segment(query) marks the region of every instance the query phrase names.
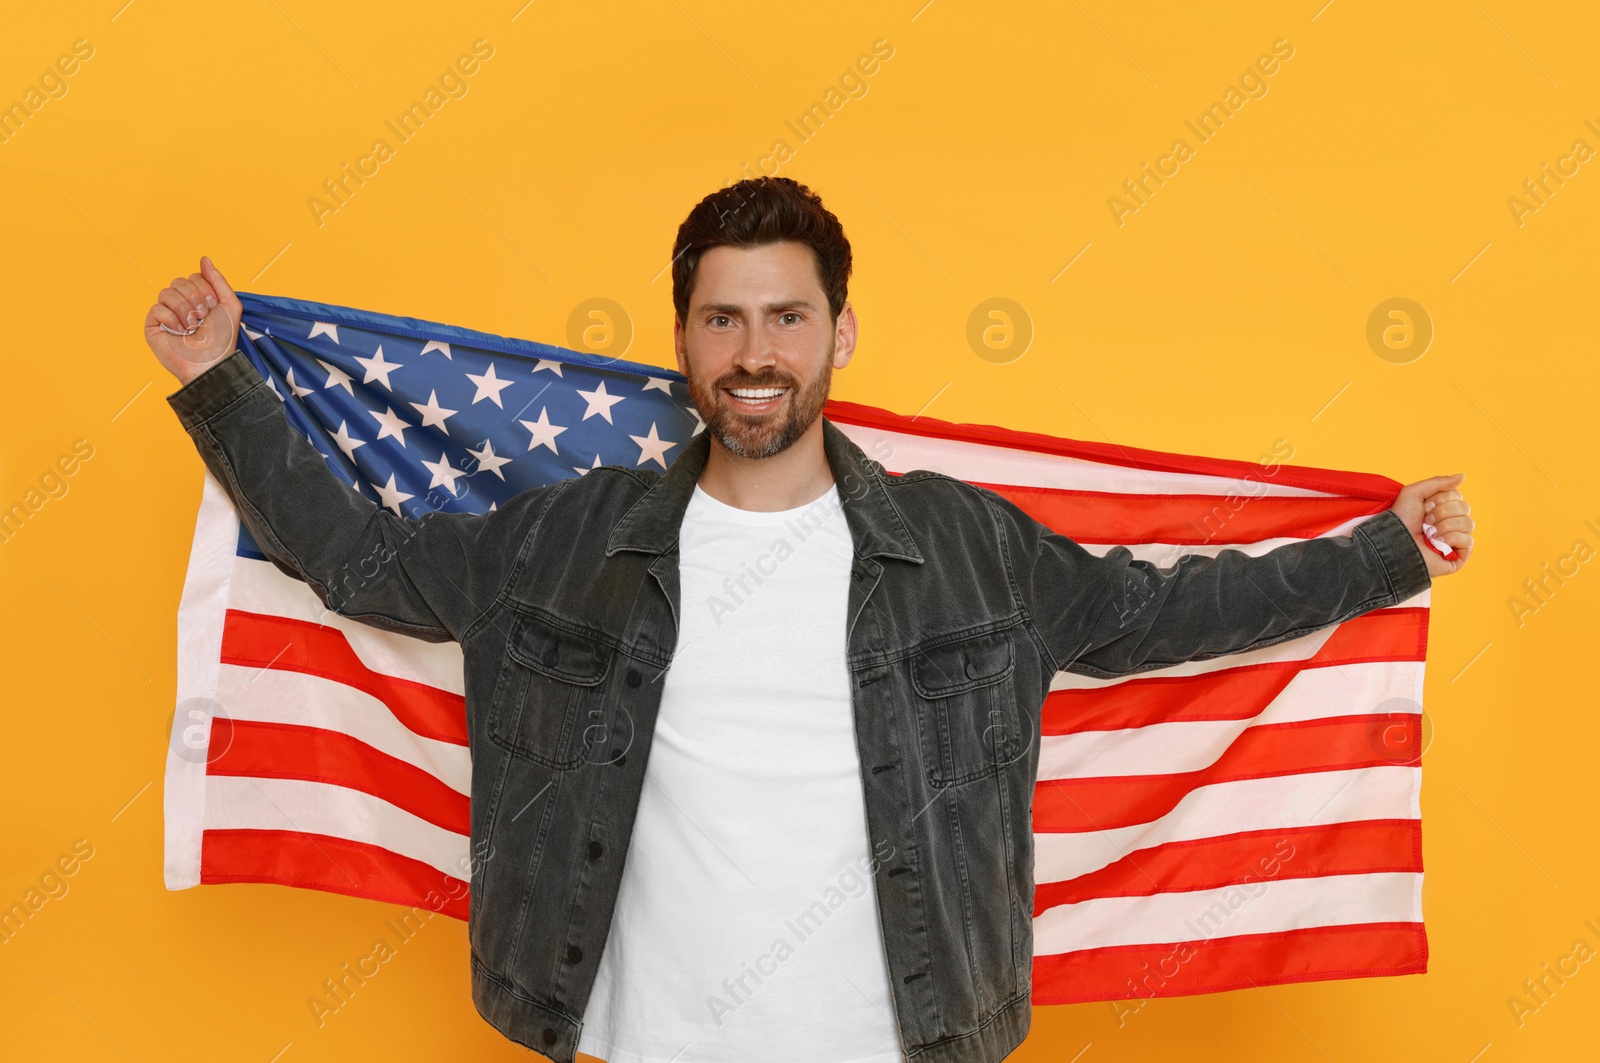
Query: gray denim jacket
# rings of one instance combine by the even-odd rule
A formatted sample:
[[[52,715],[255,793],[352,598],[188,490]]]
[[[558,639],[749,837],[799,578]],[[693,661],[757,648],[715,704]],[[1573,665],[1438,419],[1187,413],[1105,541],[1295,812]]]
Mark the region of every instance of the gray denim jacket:
[[[1100,557],[1037,522],[998,494],[931,471],[890,475],[825,418],[823,439],[855,548],[845,628],[862,793],[875,859],[874,886],[903,1051],[919,1063],[993,1063],[1007,1056],[1029,1032],[1034,894],[1032,812],[1043,701],[1058,670],[1109,678],[1269,646],[1413,597],[1432,583],[1419,548],[1398,517],[1388,510],[1359,524],[1352,535],[1289,543],[1256,557],[1231,549],[1161,568],[1119,547]],[[306,582],[335,613],[378,627],[463,647],[471,772],[470,819],[474,854],[469,917],[473,1003],[508,1038],[570,1063],[613,913],[680,613],[678,538],[681,519],[708,453],[709,436],[697,434],[665,473],[611,466],[521,494],[490,514],[435,513],[404,520],[350,489],[287,419],[279,399],[239,351],[167,397],[210,471],[227,490],[261,548],[280,569]]]

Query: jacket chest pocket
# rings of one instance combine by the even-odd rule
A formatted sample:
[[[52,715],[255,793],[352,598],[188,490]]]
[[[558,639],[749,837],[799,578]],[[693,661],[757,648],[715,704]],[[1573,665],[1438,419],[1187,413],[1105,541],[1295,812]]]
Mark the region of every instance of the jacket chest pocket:
[[[917,706],[917,716],[923,762],[928,781],[936,787],[956,786],[997,774],[1025,750],[1012,678],[1015,668],[1014,645],[1004,631],[976,636],[924,650],[911,657],[910,670]]]
[[[604,683],[616,650],[602,641],[554,626],[539,617],[523,614],[512,628],[491,709],[488,728],[490,740],[515,755],[558,769],[571,769],[590,758],[591,718],[602,719]]]

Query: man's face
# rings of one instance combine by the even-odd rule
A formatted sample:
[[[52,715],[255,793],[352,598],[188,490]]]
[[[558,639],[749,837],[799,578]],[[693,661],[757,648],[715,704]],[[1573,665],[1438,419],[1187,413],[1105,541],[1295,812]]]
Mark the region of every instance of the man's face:
[[[820,415],[829,392],[832,370],[847,365],[856,342],[853,309],[847,302],[837,321],[831,320],[812,249],[803,244],[787,241],[751,248],[718,246],[702,254],[690,296],[688,320],[674,323],[679,368],[688,379],[691,398],[713,440],[739,457],[762,458],[780,454],[808,431]]]

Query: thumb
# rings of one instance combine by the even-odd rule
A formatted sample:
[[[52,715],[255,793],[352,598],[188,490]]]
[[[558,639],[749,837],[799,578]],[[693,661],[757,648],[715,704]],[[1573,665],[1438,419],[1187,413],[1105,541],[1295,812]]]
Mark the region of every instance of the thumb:
[[[200,261],[202,275],[213,287],[217,291],[219,298],[237,301],[236,294],[220,271],[207,256],[202,256]]]
[[[1427,497],[1435,493],[1455,487],[1464,479],[1464,472],[1450,475],[1432,477],[1410,485],[1412,491],[1423,497]]]

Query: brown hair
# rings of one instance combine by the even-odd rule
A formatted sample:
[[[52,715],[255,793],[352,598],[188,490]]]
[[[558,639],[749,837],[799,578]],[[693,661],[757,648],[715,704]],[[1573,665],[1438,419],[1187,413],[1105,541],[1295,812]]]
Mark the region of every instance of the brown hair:
[[[708,195],[693,208],[678,229],[673,250],[673,302],[679,320],[687,323],[689,299],[701,255],[709,248],[725,245],[751,247],[792,240],[810,246],[817,264],[818,275],[833,318],[837,320],[847,298],[847,282],[853,265],[850,245],[837,218],[808,187],[790,178],[764,176],[737,182]]]

